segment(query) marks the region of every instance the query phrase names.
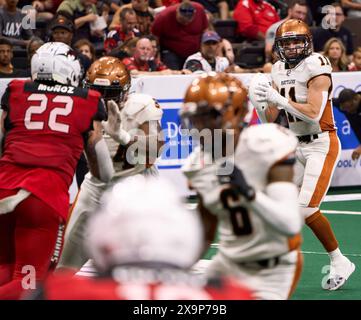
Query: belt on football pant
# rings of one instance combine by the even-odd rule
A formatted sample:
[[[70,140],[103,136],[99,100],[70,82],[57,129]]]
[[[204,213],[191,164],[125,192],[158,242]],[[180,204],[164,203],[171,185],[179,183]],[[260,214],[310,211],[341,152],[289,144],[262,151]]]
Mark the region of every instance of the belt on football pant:
[[[319,134],[311,134],[313,135],[309,135],[297,136],[299,142],[305,143],[309,143],[319,138]]]
[[[239,262],[238,264],[243,267],[250,268],[255,269],[253,268],[259,269],[272,268],[276,266],[280,263],[280,256],[279,256],[271,258],[259,260],[251,262]]]

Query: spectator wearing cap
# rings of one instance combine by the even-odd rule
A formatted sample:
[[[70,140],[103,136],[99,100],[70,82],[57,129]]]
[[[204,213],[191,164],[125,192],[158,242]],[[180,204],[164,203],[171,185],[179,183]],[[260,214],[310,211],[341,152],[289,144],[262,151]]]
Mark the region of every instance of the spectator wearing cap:
[[[264,0],[245,0],[243,1],[239,1],[234,11],[233,18],[237,21],[238,25],[238,33],[242,36],[248,39],[253,40],[264,40],[267,29],[273,24],[280,20],[280,19],[275,8]]]
[[[178,70],[182,68],[187,57],[199,51],[201,39],[202,35],[208,26],[208,20],[203,6],[195,2],[184,2],[180,4],[168,7],[158,14],[156,17],[152,27],[152,33],[158,37],[160,43],[162,58],[164,62],[169,68]]]
[[[75,29],[74,25],[72,21],[63,16],[56,16],[50,23],[49,27],[50,31],[50,39],[51,41],[60,42],[64,43],[70,46],[72,45],[72,42]]]
[[[61,42],[66,44],[72,47],[72,45],[74,38],[74,30],[75,28],[73,22],[65,16],[57,12],[57,16],[52,20],[49,27],[50,31],[50,41]],[[91,59],[85,55],[79,52],[78,58],[83,68],[83,76],[87,70],[91,64]]]
[[[124,58],[122,61],[130,72],[131,75],[150,74],[148,73],[157,74],[173,74],[190,73],[186,71],[183,72],[175,70],[171,70],[163,63],[159,59],[155,57],[155,52],[152,45],[151,41],[146,37],[141,37],[138,41],[136,45],[135,52],[133,56],[129,58]]]
[[[333,99],[333,104],[338,107],[340,111],[344,113],[350,124],[360,143],[361,141],[361,92],[356,92],[353,90],[346,88],[341,91],[337,99]],[[361,144],[352,152],[352,159],[356,160],[360,157],[361,153]]]
[[[208,72],[212,71],[221,72],[225,71],[229,66],[229,62],[227,58],[217,56],[217,50],[221,43],[221,39],[219,35],[214,31],[206,31],[202,36],[201,43],[201,47],[200,51],[192,55],[187,58],[184,65],[184,69],[187,69],[193,72]]]
[[[75,42],[80,39],[84,38],[88,39],[93,42],[103,43],[104,32],[102,28],[96,30],[97,22],[101,20],[101,18],[98,14],[95,4],[98,0],[64,0],[60,5],[57,10],[57,12],[67,12],[74,22],[75,28],[74,38],[73,41]],[[107,15],[107,11],[104,11],[104,15]]]
[[[23,70],[15,69],[12,64],[11,61],[13,57],[13,48],[12,44],[8,39],[4,38],[0,38],[0,78],[10,78],[25,77],[29,77],[30,75],[27,71]]]
[[[140,36],[137,17],[136,13],[133,9],[129,8],[124,8],[120,13],[120,18],[121,23],[119,26],[115,26],[107,35],[107,37],[104,43],[104,49],[106,53],[108,53],[115,48],[121,44],[136,36]]]
[[[0,35],[7,38],[13,46],[17,46],[26,47],[30,39],[33,35],[31,28],[24,28],[22,22],[25,15],[21,10],[17,8],[18,0],[6,0],[3,8],[0,8]]]
[[[122,17],[121,13],[125,8],[133,9],[136,13],[138,25],[138,29],[141,35],[146,35],[151,33],[151,26],[154,20],[154,11],[149,5],[149,0],[131,0],[131,2],[120,7],[115,13],[112,21],[108,29],[114,29],[121,26],[123,17]]]

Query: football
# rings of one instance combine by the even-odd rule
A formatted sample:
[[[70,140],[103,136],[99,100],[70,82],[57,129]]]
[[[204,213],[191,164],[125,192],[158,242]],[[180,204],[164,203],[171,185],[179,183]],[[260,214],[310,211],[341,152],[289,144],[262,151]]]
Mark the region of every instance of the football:
[[[267,83],[271,86],[271,82],[269,79],[266,75],[261,73],[257,73],[251,80],[249,86],[249,98],[252,104],[256,109],[258,111],[263,111],[267,109],[269,105],[265,102],[258,102],[256,98],[255,89],[258,84],[263,83]]]

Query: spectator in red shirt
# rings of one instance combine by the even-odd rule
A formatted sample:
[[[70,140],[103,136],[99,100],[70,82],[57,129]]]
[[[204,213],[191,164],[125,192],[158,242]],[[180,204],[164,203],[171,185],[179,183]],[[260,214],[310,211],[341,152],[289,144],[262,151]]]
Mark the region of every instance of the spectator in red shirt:
[[[265,39],[265,34],[267,30],[271,25],[280,20],[280,19],[274,7],[268,3],[263,0],[242,0],[238,2],[234,12],[233,18],[238,22],[238,31],[240,35],[252,40],[261,40]]]
[[[130,72],[131,75],[150,74],[148,73],[157,74],[179,74],[182,72],[175,70],[171,70],[159,59],[154,56],[155,52],[153,48],[152,43],[147,37],[142,37],[137,41],[135,52],[133,56],[129,58],[124,58],[122,61]],[[189,73],[188,71],[183,73]]]
[[[156,17],[152,27],[152,33],[159,38],[163,60],[169,68],[179,70],[182,68],[187,57],[199,51],[200,47],[201,37],[203,33],[208,27],[208,20],[203,6],[197,3],[187,1],[180,4],[168,7],[158,14]]]

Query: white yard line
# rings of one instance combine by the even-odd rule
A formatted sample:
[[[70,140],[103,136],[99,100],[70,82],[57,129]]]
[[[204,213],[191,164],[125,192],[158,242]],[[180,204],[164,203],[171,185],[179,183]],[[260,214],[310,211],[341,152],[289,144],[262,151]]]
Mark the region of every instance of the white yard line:
[[[336,214],[353,215],[361,215],[361,212],[355,211],[346,211],[330,210],[322,210],[321,209],[322,213],[331,214]]]
[[[361,193],[350,193],[352,194],[347,194],[331,195],[327,195],[324,200],[324,202],[348,201],[357,200],[361,200]]]

